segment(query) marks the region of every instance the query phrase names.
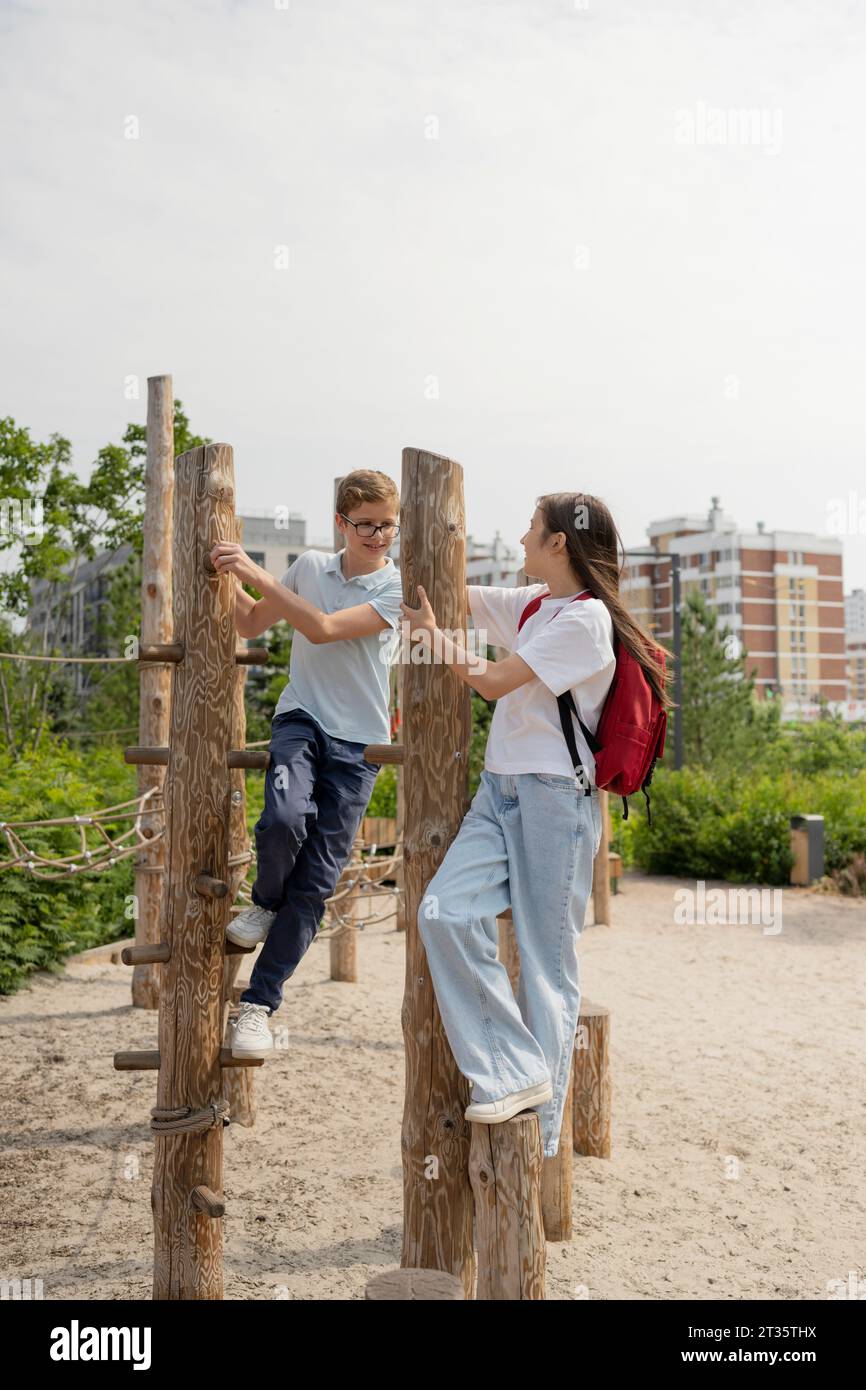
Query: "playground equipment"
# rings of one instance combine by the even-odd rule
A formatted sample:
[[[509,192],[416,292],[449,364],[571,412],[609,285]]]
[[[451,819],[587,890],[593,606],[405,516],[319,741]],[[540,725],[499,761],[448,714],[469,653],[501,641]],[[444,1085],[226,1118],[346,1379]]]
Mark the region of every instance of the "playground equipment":
[[[365,833],[372,818],[363,818],[363,832],[356,836],[353,847],[353,857],[344,870],[333,894],[326,902],[326,915],[331,926],[318,933],[328,939],[330,953],[330,979],[355,984],[358,979],[357,950],[358,930],[367,925],[396,917],[398,907],[388,907],[379,915],[371,915],[364,910],[373,895],[384,894],[395,897],[399,904],[400,891],[399,883],[392,891],[379,886],[384,876],[398,876],[402,862],[402,850],[399,842],[392,842],[394,853],[386,858],[373,857],[377,844],[365,843]],[[370,851],[365,860],[362,853],[365,847]]]
[[[170,375],[148,378],[145,493],[140,599],[141,606],[140,647],[148,648],[170,643],[172,630],[172,527],[174,476],[173,416],[173,387]],[[137,908],[135,934],[137,946],[154,945],[159,939],[165,872],[166,844],[158,818],[151,814],[142,823],[143,837],[150,841],[136,858],[134,891]],[[139,669],[139,743],[143,746],[164,746],[169,736],[171,669],[168,664],[141,661]],[[133,968],[132,997],[134,1006],[154,1009],[158,1006],[160,964],[142,961]],[[138,766],[138,788],[140,795],[152,791],[158,794],[160,807],[166,769],[160,764]]]
[[[153,1296],[168,1299],[220,1299],[222,1287],[222,1130],[236,1109],[249,1123],[253,1108],[247,1069],[262,1061],[233,1059],[224,1035],[238,991],[234,978],[242,949],[225,940],[226,921],[250,852],[245,836],[243,769],[267,767],[268,752],[244,748],[243,666],[268,658],[259,648],[236,651],[233,578],[215,574],[207,557],[218,539],[237,538],[232,449],[217,443],[190,451],[176,459],[173,534],[173,628],[166,641],[141,644],[141,661],[165,663],[171,674],[169,742],[128,748],[126,760],[143,768],[165,767],[165,887],[159,936],[124,950],[126,964],[161,966],[158,1051],[116,1054],[117,1069],[158,1070],[157,1104],[151,1115],[156,1144],[152,1198],[155,1254]],[[416,923],[422,898],[468,808],[469,690],[452,672],[400,655],[402,743],[366,747],[368,760],[401,766],[402,865],[399,828],[390,867],[402,869],[407,965],[402,1017],[406,1057],[406,1084],[402,1132],[404,1231],[400,1271],[371,1284],[368,1297],[544,1298],[545,1239],[567,1239],[571,1233],[571,1108],[562,1127],[569,1139],[552,1160],[543,1157],[538,1115],[529,1110],[498,1126],[471,1124],[464,1119],[470,1084],[458,1071],[443,1028]],[[417,603],[417,584],[423,584],[444,629],[465,629],[465,537],[461,465],[451,460],[411,448],[403,452],[401,562],[406,600]],[[343,928],[331,934],[340,978],[353,978],[356,914],[363,884],[356,852],[331,902]],[[606,1034],[600,1029],[591,1064],[602,1077],[606,1071]],[[473,1245],[473,1220],[477,1231],[477,1270]]]
[[[592,890],[594,921],[595,925],[604,924],[609,925],[611,921],[610,903],[611,885],[609,860],[610,856],[610,840],[611,830],[608,792],[599,789],[599,806],[601,817],[602,832],[598,851],[593,864],[593,879]]]
[[[416,923],[422,896],[468,809],[469,691],[450,671],[401,659],[403,743],[366,747],[366,758],[403,765],[406,970],[402,1017],[406,1054],[406,1083],[402,1140],[404,1183],[404,1229],[400,1276],[389,1280],[387,1297],[419,1298],[418,1270],[435,1268],[459,1277],[466,1298],[497,1299],[544,1299],[545,1239],[568,1239],[571,1233],[571,1086],[562,1131],[568,1138],[553,1158],[543,1157],[538,1114],[527,1111],[499,1125],[468,1124],[463,1113],[469,1098],[468,1082],[457,1070],[441,1022]],[[462,470],[454,461],[413,449],[405,449],[401,485],[401,566],[406,602],[417,605],[417,585],[422,584],[443,629],[465,629],[465,560]],[[516,982],[519,963],[515,947],[506,941],[502,957]],[[595,903],[596,920],[609,920],[609,904],[600,885]],[[478,1250],[476,1271],[472,1240],[472,1193]]]
[[[572,1239],[572,1188],[573,1152],[586,1156],[610,1158],[610,1104],[609,1009],[581,998],[574,1050],[561,1127],[561,1137],[557,1155],[544,1159],[541,1189],[541,1202],[545,1239],[552,1242]],[[517,998],[520,973],[520,958],[513,926],[512,912],[509,907],[497,920],[500,958],[508,973],[513,992]]]
[[[268,660],[264,649],[235,649],[234,580],[215,574],[208,557],[216,540],[242,538],[234,511],[233,457],[230,446],[217,444],[190,451],[175,461],[172,557],[146,538],[143,598],[165,600],[173,570],[172,626],[150,626],[140,646],[143,702],[142,731],[154,739],[126,750],[126,761],[140,768],[139,796],[123,806],[68,819],[80,828],[80,854],[53,861],[33,854],[19,837],[24,822],[3,827],[17,866],[47,876],[98,869],[137,853],[136,892],[147,905],[135,941],[120,953],[140,974],[135,1003],[159,1007],[159,1049],[115,1054],[116,1069],[158,1071],[153,1190],[155,1299],[221,1299],[222,1131],[230,1117],[249,1125],[255,1114],[250,1069],[262,1061],[232,1058],[227,1032],[240,989],[235,980],[243,949],[225,940],[225,925],[251,856],[246,829],[244,769],[267,767],[268,752],[246,748],[243,691],[246,665]],[[407,659],[405,650],[396,670],[404,742],[366,748],[367,759],[400,766],[397,820],[389,859],[362,859],[360,840],[329,905],[333,978],[356,979],[357,920],[363,895],[391,870],[398,879],[398,929],[406,929],[406,974],[402,1019],[406,1053],[406,1087],[403,1122],[404,1234],[400,1270],[371,1282],[368,1298],[544,1298],[545,1239],[567,1239],[571,1232],[571,1113],[567,1106],[558,1155],[544,1160],[537,1113],[526,1112],[498,1126],[470,1125],[464,1120],[470,1085],[458,1071],[444,1034],[416,923],[423,895],[460,824],[468,806],[469,690],[451,672]],[[462,470],[454,461],[408,448],[403,454],[403,522],[401,563],[407,599],[423,583],[444,628],[465,629],[465,560]],[[577,1032],[588,1040],[574,1064],[574,1143],[578,1152],[609,1156],[608,1012],[585,1005]],[[153,378],[150,385],[148,489],[165,497],[171,398],[170,378]],[[520,962],[504,931],[501,954],[516,986]],[[108,834],[101,821],[116,822],[122,810],[133,823],[129,832]],[[608,919],[604,899],[605,873],[595,892],[596,921]],[[151,494],[148,526],[163,526]],[[478,1237],[478,1268],[473,1249],[473,1217]],[[94,850],[86,834],[102,836]]]
[[[166,766],[166,868],[161,941],[137,945],[124,952],[128,964],[162,962],[158,1053],[118,1054],[114,1064],[120,1069],[158,1069],[157,1103],[150,1122],[156,1138],[152,1198],[155,1252],[153,1294],[155,1299],[218,1299],[222,1297],[222,1137],[229,1110],[223,1086],[223,1069],[257,1064],[254,1060],[237,1059],[222,1045],[226,1021],[227,957],[239,951],[225,937],[233,873],[241,863],[230,863],[230,837],[242,814],[243,790],[231,774],[258,756],[241,750],[237,664],[252,660],[250,651],[236,652],[233,577],[216,575],[207,557],[216,541],[235,536],[233,455],[229,445],[217,444],[196,448],[176,459],[173,537],[173,642],[141,649],[141,659],[166,661],[173,666],[169,747],[136,747],[125,751],[128,763]]]
[[[402,658],[402,744],[368,746],[364,755],[371,760],[403,765],[406,970],[402,1018],[406,1055],[406,1082],[402,1139],[404,1185],[403,1294],[399,1279],[390,1281],[391,1297],[417,1298],[418,1270],[435,1268],[459,1277],[466,1298],[478,1298],[536,1299],[544,1297],[545,1234],[542,1201],[542,1173],[547,1161],[552,1192],[563,1186],[559,1174],[570,1155],[544,1161],[538,1115],[528,1111],[496,1126],[469,1124],[463,1114],[469,1099],[469,1081],[459,1073],[444,1033],[416,921],[424,893],[468,809],[469,691],[450,670]],[[465,630],[465,537],[462,468],[452,460],[415,449],[403,451],[401,490],[401,565],[406,601],[417,605],[417,585],[422,584],[443,629]],[[478,1237],[477,1272],[473,1247],[473,1215]]]
[[[424,892],[457,831],[468,806],[468,754],[471,725],[469,690],[448,670],[406,660],[401,651],[403,743],[366,748],[365,755],[370,761],[403,763],[403,853],[406,966],[402,1020],[405,1048],[405,1095],[402,1137],[404,1224],[401,1264],[403,1270],[439,1269],[459,1276],[467,1299],[472,1296],[475,1272],[472,1239],[473,1216],[469,1175],[470,1126],[462,1114],[469,1102],[469,1082],[458,1071],[443,1029],[416,920]],[[402,462],[400,559],[405,601],[417,604],[417,585],[423,584],[443,629],[465,629],[465,533],[462,468],[454,461],[415,449],[404,449]]]

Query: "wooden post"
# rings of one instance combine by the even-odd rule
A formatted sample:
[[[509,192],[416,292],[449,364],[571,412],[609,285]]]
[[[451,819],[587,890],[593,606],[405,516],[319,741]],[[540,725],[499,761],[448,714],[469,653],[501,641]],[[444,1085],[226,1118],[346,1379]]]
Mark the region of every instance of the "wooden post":
[[[345,538],[338,526],[336,518],[336,508],[337,496],[340,484],[346,475],[341,475],[334,478],[333,489],[332,521],[333,527],[333,537],[334,551],[338,552],[344,548],[346,544]]]
[[[611,1156],[611,1084],[609,1055],[610,1017],[608,1008],[587,1002],[581,1005],[573,1064],[573,1088],[574,1149],[579,1155],[606,1158]]]
[[[459,1277],[438,1270],[406,1268],[386,1271],[374,1276],[368,1283],[365,1290],[365,1300],[374,1301],[461,1301],[466,1299],[462,1282]]]
[[[544,1157],[541,1179],[541,1203],[543,1227],[546,1240],[553,1242],[571,1241],[573,1234],[573,1060],[573,1056],[566,1088],[557,1154]]]
[[[404,865],[401,861],[396,867],[395,880],[397,890],[396,897],[396,931],[405,931],[407,927]],[[405,822],[405,776],[402,764],[398,765],[396,771],[396,835],[398,844],[404,832]],[[396,702],[401,721],[400,728],[401,732],[404,706],[404,694],[403,663],[398,657],[396,683]],[[402,629],[400,648],[402,649]],[[400,732],[398,740],[403,736]]]
[[[170,375],[148,378],[148,396],[142,569],[140,646],[172,642],[172,511],[174,480],[173,427],[173,389]],[[167,837],[163,836],[136,857],[133,898],[136,904],[135,939],[138,946],[153,945],[160,940]],[[143,746],[161,746],[168,742],[171,665],[139,665],[139,743]],[[132,1003],[136,1008],[158,1008],[161,965],[145,962],[134,966],[132,978]],[[154,788],[163,791],[166,770],[159,765],[139,765],[138,780],[139,794]],[[146,837],[164,826],[163,814],[145,813],[140,824]]]
[[[402,1132],[404,1223],[401,1266],[440,1269],[461,1276],[468,1299],[475,1279],[472,1239],[473,1211],[468,1175],[470,1126],[463,1115],[469,1099],[469,1082],[457,1069],[440,1017],[416,919],[426,890],[468,808],[468,755],[471,727],[470,690],[443,664],[413,663],[403,651],[403,772],[405,803],[404,864],[406,932],[406,970],[402,1020],[405,1048],[405,1098]],[[465,631],[465,529],[462,467],[454,461],[412,448],[403,450],[401,490],[401,566],[404,596],[409,605],[418,606],[417,585],[425,587],[441,629]]]
[[[598,794],[602,825],[602,831],[599,849],[593,864],[593,898],[594,924],[611,924],[610,901],[610,871],[609,858],[611,830],[608,792],[600,789]]]
[[[560,1131],[560,1139],[556,1155],[543,1158],[541,1177],[541,1207],[545,1238],[549,1241],[569,1241],[573,1235],[572,1196],[573,1167],[572,1158],[572,1095],[573,1077],[570,1071]],[[519,950],[513,924],[513,914],[510,906],[497,918],[499,959],[507,970],[514,995],[518,997],[520,970]]]
[[[250,1068],[230,1068],[223,1072],[223,1096],[228,1104],[231,1121],[247,1128],[253,1125],[256,1113],[253,1073]],[[249,855],[251,846],[246,817],[246,777],[243,769],[231,769],[228,775],[230,791],[229,824],[229,852],[232,857]],[[232,714],[231,745],[232,749],[244,749],[246,737],[245,688],[247,669],[244,664],[236,664],[232,681]],[[224,1005],[234,1005],[236,982],[242,958],[240,954],[226,955],[224,963],[223,994]],[[232,905],[247,874],[248,861],[238,864],[229,870],[228,902]],[[224,1047],[231,1049],[230,1019],[226,1016],[224,1026]],[[243,522],[235,517],[235,541],[242,542]],[[229,1015],[229,1009],[224,1008],[224,1014]]]
[[[513,925],[512,908],[508,907],[497,919],[498,933],[498,957],[506,969],[513,992],[516,999],[518,994],[520,967],[519,951]]]
[[[232,448],[222,443],[195,448],[176,460],[173,542],[174,594],[174,640],[183,644],[184,660],[173,667],[167,794],[168,851],[163,939],[171,946],[171,958],[163,968],[159,1018],[159,1065],[157,1099],[152,1125],[156,1135],[152,1196],[155,1248],[153,1295],[154,1299],[212,1300],[223,1298],[221,1221],[195,1204],[192,1193],[202,1186],[221,1199],[224,1104],[220,1055],[223,1023],[224,947],[230,897],[204,896],[194,886],[201,873],[226,882],[231,784],[227,764],[233,729],[233,685],[235,678],[234,576],[216,576],[208,552],[218,540],[234,539],[234,474]]]
[[[355,924],[359,918],[361,897],[360,885],[365,871],[360,867],[351,867],[351,860],[337,884],[337,888],[344,887],[347,881],[354,880],[354,888],[335,904],[336,911],[348,920],[329,937],[330,978],[335,981],[356,983],[358,978],[357,959],[357,943],[358,929]],[[360,834],[355,837],[351,859],[360,859],[363,845],[363,838]]]
[[[545,1238],[540,1197],[543,1151],[538,1114],[527,1111],[497,1125],[472,1124],[469,1176],[474,1196],[478,1246],[477,1300],[543,1300],[545,1296]]]

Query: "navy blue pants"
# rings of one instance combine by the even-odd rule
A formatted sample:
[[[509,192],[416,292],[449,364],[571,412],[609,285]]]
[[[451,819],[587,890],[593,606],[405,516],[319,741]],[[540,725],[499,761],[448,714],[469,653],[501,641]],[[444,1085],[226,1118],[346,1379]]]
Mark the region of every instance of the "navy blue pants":
[[[271,728],[270,759],[265,785],[265,807],[256,825],[257,877],[251,893],[254,904],[277,913],[240,1001],[266,1005],[273,1013],[282,1003],[282,988],[309,947],[323,917],[325,900],[334,893],[338,880],[350,857],[355,837],[367,807],[379,767],[363,758],[364,743],[331,738],[310,714],[294,709],[274,717]]]

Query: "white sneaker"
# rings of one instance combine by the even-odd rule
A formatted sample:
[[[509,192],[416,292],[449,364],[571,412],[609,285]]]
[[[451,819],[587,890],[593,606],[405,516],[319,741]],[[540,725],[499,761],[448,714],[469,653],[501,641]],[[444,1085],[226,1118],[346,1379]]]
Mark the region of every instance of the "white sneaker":
[[[239,1015],[233,1029],[231,1046],[232,1056],[242,1058],[263,1058],[274,1049],[274,1040],[268,1025],[269,1010],[264,1006],[249,1002],[241,1002]]]
[[[552,1083],[548,1081],[507,1095],[493,1102],[473,1102],[466,1108],[464,1115],[466,1119],[476,1123],[496,1124],[511,1118],[522,1111],[529,1109],[552,1098]]]
[[[244,946],[254,946],[265,940],[277,914],[273,912],[257,906],[252,906],[231,919],[226,929],[226,937],[236,944]]]

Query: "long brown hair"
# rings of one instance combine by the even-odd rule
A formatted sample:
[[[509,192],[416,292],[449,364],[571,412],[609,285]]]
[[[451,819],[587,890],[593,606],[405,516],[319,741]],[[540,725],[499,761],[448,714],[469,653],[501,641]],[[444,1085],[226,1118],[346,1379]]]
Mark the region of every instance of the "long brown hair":
[[[620,582],[625,561],[620,565],[619,554],[625,550],[608,506],[600,498],[584,493],[560,492],[537,497],[536,504],[542,513],[546,534],[561,532],[565,534],[568,559],[581,587],[590,589],[606,606],[610,614],[616,638],[641,666],[651,687],[666,709],[672,704],[666,688],[670,672],[664,671],[656,653],[663,652],[670,662],[672,654],[637,622],[620,597]]]

